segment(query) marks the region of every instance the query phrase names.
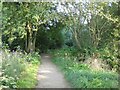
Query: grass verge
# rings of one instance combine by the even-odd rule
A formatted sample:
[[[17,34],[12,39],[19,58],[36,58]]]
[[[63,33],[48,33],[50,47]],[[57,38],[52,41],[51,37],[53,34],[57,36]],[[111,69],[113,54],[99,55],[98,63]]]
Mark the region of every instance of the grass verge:
[[[118,74],[114,72],[103,71],[99,71],[91,70],[89,66],[85,64],[81,64],[73,60],[76,57],[72,56],[68,55],[70,56],[63,55],[67,52],[63,50],[56,50],[51,53],[53,57],[52,60],[63,72],[65,76],[65,77],[68,81],[72,87],[77,88],[118,88]]]
[[[22,74],[20,78],[17,82],[17,87],[20,88],[34,88],[36,86],[37,82],[37,73],[39,64],[28,64],[26,69]]]

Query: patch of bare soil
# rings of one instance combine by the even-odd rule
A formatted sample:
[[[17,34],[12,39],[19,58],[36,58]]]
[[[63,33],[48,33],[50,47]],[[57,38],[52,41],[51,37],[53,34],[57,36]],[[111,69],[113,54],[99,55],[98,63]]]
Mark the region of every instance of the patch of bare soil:
[[[95,70],[110,70],[110,68],[107,64],[106,62],[99,58],[88,58],[88,59],[84,61],[84,63],[89,65],[90,67],[91,68]]]

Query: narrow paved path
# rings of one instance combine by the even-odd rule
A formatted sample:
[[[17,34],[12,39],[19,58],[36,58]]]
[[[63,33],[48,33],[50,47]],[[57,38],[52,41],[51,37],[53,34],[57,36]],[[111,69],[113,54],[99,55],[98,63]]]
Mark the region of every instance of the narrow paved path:
[[[35,87],[40,88],[70,88],[70,87],[67,82],[64,78],[63,74],[62,74],[58,68],[51,62],[51,60],[50,56],[46,54],[42,54],[41,57],[42,57],[41,64],[39,68],[38,75],[38,85]]]

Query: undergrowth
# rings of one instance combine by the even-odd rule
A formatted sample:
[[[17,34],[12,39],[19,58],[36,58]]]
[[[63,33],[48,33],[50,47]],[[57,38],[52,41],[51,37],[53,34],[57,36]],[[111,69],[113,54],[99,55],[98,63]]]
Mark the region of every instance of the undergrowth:
[[[68,81],[72,87],[77,88],[117,88],[118,86],[118,74],[114,72],[110,71],[106,71],[104,70],[100,71],[91,69],[87,64],[80,63],[76,61],[76,57],[71,53],[76,52],[75,51],[74,49],[73,52],[72,51],[72,49],[62,49],[60,50],[55,50],[51,52],[52,57],[52,61],[58,66],[60,67],[60,68],[64,73],[65,77]]]
[[[9,50],[5,49],[3,50],[1,50],[2,56],[2,62],[0,62],[0,64],[2,64],[0,68],[1,68],[2,71],[0,79],[2,80],[0,82],[1,88],[21,88],[34,87],[36,84],[37,80],[36,75],[37,77],[37,70],[40,63],[39,61],[40,59],[40,55],[39,57],[38,53],[26,54],[26,53],[24,54],[20,51],[10,52]]]

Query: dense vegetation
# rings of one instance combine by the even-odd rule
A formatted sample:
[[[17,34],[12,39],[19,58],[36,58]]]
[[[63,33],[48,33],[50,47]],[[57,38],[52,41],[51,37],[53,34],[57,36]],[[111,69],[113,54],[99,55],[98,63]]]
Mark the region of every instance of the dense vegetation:
[[[37,70],[39,69],[37,69],[39,65],[40,61],[39,63],[40,58],[38,54],[39,53],[26,54],[24,54],[20,51],[11,52],[6,49],[5,49],[1,51],[2,55],[2,68],[1,66],[2,71],[1,73],[2,75],[0,85],[1,83],[1,88],[20,88],[35,87],[35,86],[37,82]]]
[[[40,58],[39,54],[44,53],[50,53],[52,57],[52,61],[59,66],[65,74],[66,79],[69,81],[72,87],[91,88],[101,87],[106,88],[118,88],[118,76],[117,72],[119,72],[120,68],[120,63],[119,65],[120,58],[119,54],[120,34],[120,2],[58,2],[60,3],[54,2],[2,2],[0,5],[2,13],[2,26],[0,26],[2,31],[2,36],[1,34],[2,42],[1,40],[2,46],[0,52],[0,56],[2,52],[2,57],[2,67],[1,79],[1,84],[4,88],[8,87],[12,88],[21,87],[34,87],[37,82],[36,77],[37,73],[37,69],[40,63]]]
[[[117,88],[118,86],[118,74],[116,73],[110,72],[112,71],[107,71],[107,72],[102,69],[101,70],[98,68],[96,69],[95,67],[93,68],[90,67],[90,64],[82,63],[77,62],[76,59],[75,55],[71,52],[71,50],[74,51],[74,49],[72,48],[68,49],[70,48],[65,48],[60,50],[56,50],[50,54],[54,55],[53,56],[53,59],[52,59],[55,64],[57,64],[64,73],[66,78],[70,83],[72,87],[77,88]]]

